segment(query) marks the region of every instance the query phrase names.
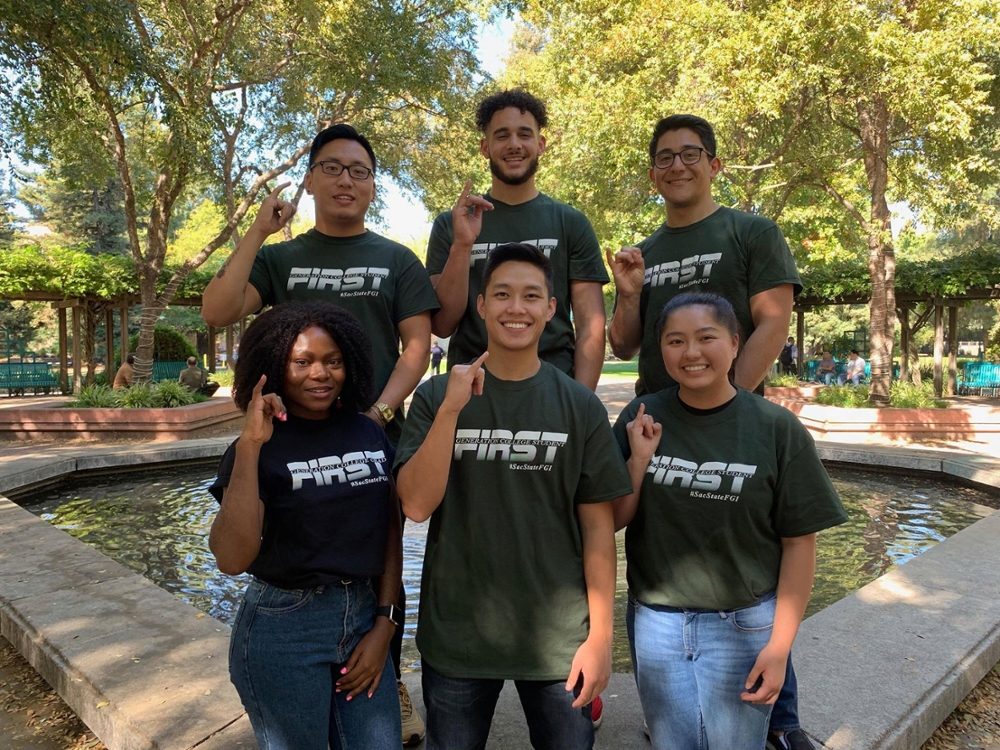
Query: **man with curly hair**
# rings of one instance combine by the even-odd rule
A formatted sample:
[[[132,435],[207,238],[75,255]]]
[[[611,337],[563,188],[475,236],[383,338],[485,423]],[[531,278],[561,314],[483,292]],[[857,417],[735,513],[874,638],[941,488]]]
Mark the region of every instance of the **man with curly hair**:
[[[472,184],[468,180],[454,208],[436,217],[428,244],[427,267],[442,307],[432,318],[434,333],[441,337],[451,336],[447,366],[470,361],[486,348],[486,329],[475,308],[481,290],[482,271],[489,250],[504,243],[521,242],[539,247],[554,266],[556,314],[548,324],[540,342],[540,357],[590,388],[596,390],[605,354],[605,314],[602,287],[609,281],[594,231],[588,219],[579,211],[538,191],[534,178],[547,141],[541,132],[548,122],[545,104],[523,89],[511,89],[489,96],[477,108],[476,123],[481,133],[480,152],[488,162],[492,177],[490,190],[483,197],[471,194]]]
[[[304,188],[315,199],[316,226],[291,240],[262,246],[266,238],[288,226],[297,208],[279,196],[288,183],[278,186],[263,202],[252,226],[204,292],[202,314],[206,322],[217,327],[229,325],[266,306],[288,301],[328,300],[351,312],[362,322],[372,339],[377,400],[366,414],[384,428],[393,444],[398,441],[403,420],[402,406],[427,370],[430,356],[431,314],[440,307],[425,270],[411,250],[366,228],[365,217],[375,194],[376,155],[369,141],[348,124],[337,124],[318,133],[311,146]],[[403,710],[404,741],[420,741],[424,731],[418,715],[413,711],[403,682],[398,683]],[[398,677],[402,635],[400,631],[392,647]],[[399,607],[405,610],[405,598],[401,592]]]

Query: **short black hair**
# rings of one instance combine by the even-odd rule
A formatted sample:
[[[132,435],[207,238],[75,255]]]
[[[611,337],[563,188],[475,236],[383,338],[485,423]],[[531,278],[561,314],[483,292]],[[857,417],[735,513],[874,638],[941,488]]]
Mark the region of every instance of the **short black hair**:
[[[854,355],[860,356],[860,355],[859,351],[855,349],[851,349],[850,352],[852,354],[856,354]]]
[[[546,127],[548,122],[546,106],[542,101],[524,89],[516,88],[499,92],[482,100],[478,106],[476,114],[476,124],[478,129],[485,134],[492,118],[497,112],[510,107],[517,108],[523,113],[528,112],[534,117],[540,130]]]
[[[296,338],[305,329],[315,326],[323,329],[334,339],[341,351],[346,369],[346,379],[340,398],[343,410],[362,412],[370,408],[375,399],[372,346],[369,338],[362,325],[353,315],[329,302],[313,301],[309,302],[286,302],[271,308],[256,318],[245,331],[240,343],[240,353],[235,367],[233,398],[238,407],[245,412],[252,398],[252,392],[262,374],[268,377],[262,392],[282,395],[287,361]]]
[[[662,119],[655,125],[649,147],[649,153],[651,164],[655,157],[658,141],[665,133],[681,129],[690,129],[698,135],[709,157],[713,159],[716,155],[717,145],[713,127],[708,121],[695,115],[687,114],[675,114]]]
[[[135,358],[134,354],[130,353],[126,356],[126,361],[129,365],[134,364]]]
[[[370,142],[353,127],[345,123],[341,123],[324,129],[315,136],[310,149],[308,166],[311,168],[315,162],[319,151],[328,143],[335,140],[345,139],[357,142],[365,149],[371,160],[373,173],[378,168],[375,154]]]
[[[655,334],[658,342],[661,338],[669,316],[675,311],[686,307],[701,306],[711,309],[716,322],[723,326],[732,335],[741,336],[740,325],[730,301],[715,293],[682,293],[672,298],[663,308],[655,324]]]
[[[496,269],[501,265],[508,262],[525,262],[533,265],[540,269],[544,275],[548,292],[550,297],[554,296],[554,274],[552,264],[542,251],[532,245],[524,243],[507,243],[496,247],[489,251],[482,277],[482,288],[484,295],[491,278]]]

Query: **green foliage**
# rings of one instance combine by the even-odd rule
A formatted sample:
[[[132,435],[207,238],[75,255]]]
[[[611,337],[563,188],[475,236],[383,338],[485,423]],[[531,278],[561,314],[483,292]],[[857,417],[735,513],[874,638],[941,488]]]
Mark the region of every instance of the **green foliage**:
[[[869,388],[865,386],[855,386],[840,385],[826,387],[819,391],[813,400],[817,403],[848,408],[863,408],[869,406]]]
[[[157,408],[173,408],[188,405],[195,402],[194,393],[193,393],[176,381],[161,381],[155,385],[153,392],[153,405]]]
[[[768,387],[798,387],[802,385],[797,375],[788,373],[783,373],[767,377],[765,385]]]
[[[947,408],[947,402],[936,399],[932,383],[927,381],[922,382],[919,386],[912,383],[897,380],[892,382],[890,389],[890,406],[902,408]]]
[[[156,405],[155,386],[149,383],[134,383],[131,387],[119,392],[119,405],[123,408],[152,408]]]
[[[231,387],[234,381],[234,371],[227,369],[219,369],[214,374],[210,374],[209,376],[211,380],[219,384],[220,386]]]
[[[192,356],[197,356],[195,349],[185,337],[174,329],[167,326],[157,325],[154,330],[153,359],[170,362],[174,361],[181,362]],[[139,336],[137,334],[130,338],[130,351],[136,351]]]
[[[69,403],[68,406],[79,408],[112,408],[120,406],[119,394],[115,391],[105,384],[94,384],[96,385],[86,386],[82,388],[77,398]]]

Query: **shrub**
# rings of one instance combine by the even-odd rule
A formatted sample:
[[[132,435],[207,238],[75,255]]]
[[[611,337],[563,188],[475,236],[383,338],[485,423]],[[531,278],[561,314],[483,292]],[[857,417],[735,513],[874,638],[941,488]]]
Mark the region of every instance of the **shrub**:
[[[153,358],[158,361],[181,362],[185,360],[190,356],[197,356],[196,350],[184,336],[173,328],[163,325],[157,325],[154,329],[154,337]],[[129,351],[135,352],[138,347],[138,333],[130,338]],[[121,361],[120,352],[116,352],[116,360]]]
[[[890,389],[890,406],[902,408],[947,408],[947,402],[938,400],[935,397],[932,382],[924,381],[918,387],[911,382],[897,381],[892,382]]]
[[[868,406],[869,390],[868,386],[856,386],[839,385],[827,387],[820,391],[814,399],[814,403],[850,408],[860,408]]]
[[[209,373],[209,379],[219,384],[220,386],[231,387],[234,381],[234,371],[230,369],[221,369],[213,373]]]
[[[771,376],[767,379],[765,385],[769,387],[800,387],[802,384],[795,374],[785,373]]]
[[[121,392],[120,397],[120,405],[124,408],[150,408],[154,407],[154,387],[147,383],[133,384],[131,387]]]
[[[184,386],[175,381],[162,381],[157,383],[153,390],[153,405],[157,408],[173,408],[194,403],[194,394]]]
[[[97,384],[82,388],[77,399],[69,403],[68,406],[79,408],[113,408],[119,406],[119,394],[105,384]]]

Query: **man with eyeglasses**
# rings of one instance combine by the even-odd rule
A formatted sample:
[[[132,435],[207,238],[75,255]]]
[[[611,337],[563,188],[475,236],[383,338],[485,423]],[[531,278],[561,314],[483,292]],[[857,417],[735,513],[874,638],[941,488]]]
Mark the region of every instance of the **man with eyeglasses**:
[[[666,371],[654,328],[661,309],[676,295],[683,292],[713,292],[724,296],[733,306],[742,330],[740,349],[734,372],[736,386],[762,393],[764,379],[781,350],[789,329],[794,296],[802,290],[792,254],[778,227],[772,220],[721,206],[712,198],[711,184],[722,168],[712,125],[702,118],[680,113],[660,120],[655,126],[649,146],[650,165],[649,176],[665,203],[666,222],[636,247],[625,247],[615,254],[606,251],[616,285],[615,307],[608,333],[612,351],[623,360],[639,355],[637,395],[656,392],[677,385]],[[771,714],[767,745],[775,750],[808,750],[814,747],[800,727],[797,709],[797,685],[790,659],[785,684]]]
[[[483,196],[471,195],[471,182],[467,182],[454,208],[436,217],[428,243],[427,267],[442,307],[433,317],[434,333],[440,337],[452,336],[448,351],[448,368],[474,360],[486,349],[486,328],[476,309],[486,257],[492,248],[512,241],[537,246],[553,264],[557,307],[554,318],[547,324],[539,346],[539,357],[595,391],[605,356],[605,312],[602,288],[609,280],[601,257],[600,246],[589,220],[581,212],[538,191],[534,182],[539,160],[547,145],[542,131],[548,123],[545,104],[524,89],[511,89],[486,97],[477,108],[476,123],[481,133],[480,152],[488,162],[492,177],[490,191]]]
[[[311,146],[305,188],[315,201],[316,226],[290,241],[262,246],[266,238],[287,226],[297,210],[294,205],[279,198],[281,191],[291,183],[280,184],[263,202],[252,225],[204,292],[202,314],[208,325],[227,326],[264,307],[288,301],[328,300],[354,314],[367,329],[373,346],[375,385],[379,398],[366,415],[385,429],[393,446],[401,434],[402,403],[411,394],[427,370],[430,356],[431,313],[440,307],[425,269],[411,250],[365,228],[365,217],[375,194],[376,155],[367,139],[348,124],[337,124],[318,133]],[[419,742],[425,731],[402,682],[398,682],[403,718],[404,742]],[[399,626],[391,647],[398,679],[402,631]],[[399,609],[405,609],[405,593],[401,589]]]

